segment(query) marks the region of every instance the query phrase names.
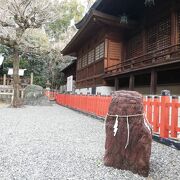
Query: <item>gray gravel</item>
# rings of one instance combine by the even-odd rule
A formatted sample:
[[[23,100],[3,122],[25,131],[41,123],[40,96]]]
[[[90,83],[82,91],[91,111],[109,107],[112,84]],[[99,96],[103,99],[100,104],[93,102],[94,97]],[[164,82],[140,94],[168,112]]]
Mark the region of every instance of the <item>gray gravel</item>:
[[[57,105],[46,107],[33,107],[27,106],[20,109],[0,108],[0,179],[15,179],[19,180],[23,179],[34,180],[47,180],[51,179],[68,180],[118,180],[131,179],[129,180],[145,179],[128,171],[123,171],[105,167],[103,164],[104,144],[105,139],[104,126],[102,122],[98,120],[81,114]],[[180,151],[178,151],[157,143],[153,143],[151,162],[151,171],[148,179],[169,179],[176,180],[180,179]]]

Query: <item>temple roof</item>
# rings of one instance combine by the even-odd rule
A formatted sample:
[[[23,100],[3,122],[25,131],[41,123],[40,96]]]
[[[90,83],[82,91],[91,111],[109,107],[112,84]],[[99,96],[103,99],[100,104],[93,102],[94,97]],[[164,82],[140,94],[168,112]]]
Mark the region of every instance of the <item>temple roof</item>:
[[[77,62],[76,59],[73,60],[66,66],[60,71],[63,72],[70,68],[72,66],[76,66],[76,62]]]
[[[145,0],[96,0],[96,1],[81,21],[76,24],[78,31],[75,35],[67,45],[62,51],[63,55],[67,55],[76,56],[78,49],[82,47],[86,41],[87,41],[100,31],[102,28],[107,27],[107,26],[111,28],[116,27],[116,31],[123,30],[127,28],[132,28],[132,27],[136,28],[138,24],[142,24],[142,22],[146,21],[144,18],[146,13],[154,11],[154,7],[161,7],[164,1],[165,0],[156,0],[155,2],[155,6],[150,7],[146,7],[145,4]],[[124,14],[128,19],[128,24],[124,24],[120,23],[120,19]],[[170,3],[166,3],[168,7]],[[171,0],[166,1],[171,2]]]
[[[90,13],[92,10],[96,10],[100,4],[103,0],[96,0],[95,2],[86,14],[82,19],[82,20],[77,23],[76,24],[76,28],[79,29],[81,28],[90,14]]]
[[[85,42],[95,34],[97,34],[98,30],[104,26],[117,27],[120,29],[128,29],[135,25],[134,24],[133,22],[129,22],[128,24],[121,24],[120,22],[120,18],[107,14],[101,12],[96,10],[91,10],[89,13],[89,14],[82,26],[71,40],[67,45],[62,51],[62,54],[65,55],[69,55],[76,56],[76,53],[79,48],[82,47]]]
[[[87,13],[82,19],[81,21],[76,24],[76,28],[79,29],[82,27],[90,15],[90,13],[92,10],[96,10],[101,12],[104,13],[115,16],[120,16],[124,14],[124,13],[128,15],[128,17],[132,19],[135,18],[141,18],[142,14],[146,8],[144,2],[145,4],[145,0],[108,0],[96,0],[95,2]],[[157,3],[158,0],[154,1]]]

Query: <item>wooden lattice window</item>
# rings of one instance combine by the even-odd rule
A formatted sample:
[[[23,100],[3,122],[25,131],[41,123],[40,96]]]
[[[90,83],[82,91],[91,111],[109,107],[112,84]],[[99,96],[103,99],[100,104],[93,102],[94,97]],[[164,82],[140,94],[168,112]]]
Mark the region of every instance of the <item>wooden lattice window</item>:
[[[85,67],[87,64],[87,54],[85,54],[84,56],[83,54],[82,61],[82,67]]]
[[[94,62],[94,49],[92,50],[88,53],[88,64],[90,64]]]
[[[99,47],[99,58],[103,58],[104,56],[105,47],[103,46],[105,46],[104,42],[100,44]]]
[[[168,17],[163,19],[156,24],[150,27],[147,31],[147,43],[146,48],[148,52],[153,51],[158,49],[162,49],[166,47],[171,45],[171,24],[170,17]]]
[[[77,65],[77,66],[78,71],[81,67],[81,64],[82,58],[78,58]]]
[[[104,42],[100,44],[96,47],[95,52],[95,59],[96,61],[104,57],[105,50],[104,46],[105,46]]]
[[[142,33],[138,34],[134,36],[130,39],[128,40],[127,45],[127,54],[126,52],[127,59],[135,57],[142,55],[143,51],[143,40]]]

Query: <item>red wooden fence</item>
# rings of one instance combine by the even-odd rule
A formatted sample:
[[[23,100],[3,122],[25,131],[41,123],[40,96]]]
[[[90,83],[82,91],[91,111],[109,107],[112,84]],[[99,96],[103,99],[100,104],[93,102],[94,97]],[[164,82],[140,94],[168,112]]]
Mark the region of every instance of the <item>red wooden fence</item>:
[[[53,100],[51,101],[56,100],[55,97],[56,99],[56,94],[58,93],[51,91],[46,91],[44,92],[45,96],[47,96],[50,101]]]
[[[149,97],[144,98],[144,107],[148,121],[152,126],[154,133],[159,133],[160,137],[167,138],[171,137],[172,138],[177,138],[179,133],[180,133],[180,128],[178,125],[179,112],[178,111],[180,108],[180,103],[178,103],[178,98],[176,97],[172,97],[172,101],[171,98],[166,96],[158,97],[153,97],[153,98],[149,96]],[[108,111],[109,105],[113,97],[109,96],[93,96],[77,95],[57,94],[55,99],[58,104],[72,108],[83,112],[92,114],[96,116],[105,117]]]
[[[111,101],[111,96],[89,96],[77,95],[73,95],[57,94],[56,97],[56,101],[58,104],[66,106],[80,111],[92,114],[97,116],[104,117],[105,117],[108,111],[109,105]]]
[[[148,121],[152,125],[153,129],[153,132],[161,134],[160,135],[160,137],[167,138],[171,137],[172,138],[176,138],[178,137],[178,133],[180,133],[180,127],[178,121],[180,121],[180,115],[179,117],[180,111],[180,104],[178,101],[178,97],[175,96],[171,98],[170,96],[160,96],[162,97],[157,96],[153,97],[153,98],[150,96],[144,99],[144,106]]]

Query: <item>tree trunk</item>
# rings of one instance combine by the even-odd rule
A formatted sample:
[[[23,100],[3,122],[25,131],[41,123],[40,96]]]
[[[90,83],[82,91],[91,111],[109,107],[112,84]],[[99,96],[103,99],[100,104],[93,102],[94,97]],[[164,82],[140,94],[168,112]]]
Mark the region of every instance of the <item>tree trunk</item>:
[[[19,77],[19,55],[17,50],[14,50],[13,61],[13,85],[14,93],[13,97],[12,106],[16,108],[20,106],[21,105],[20,100],[20,92]]]

